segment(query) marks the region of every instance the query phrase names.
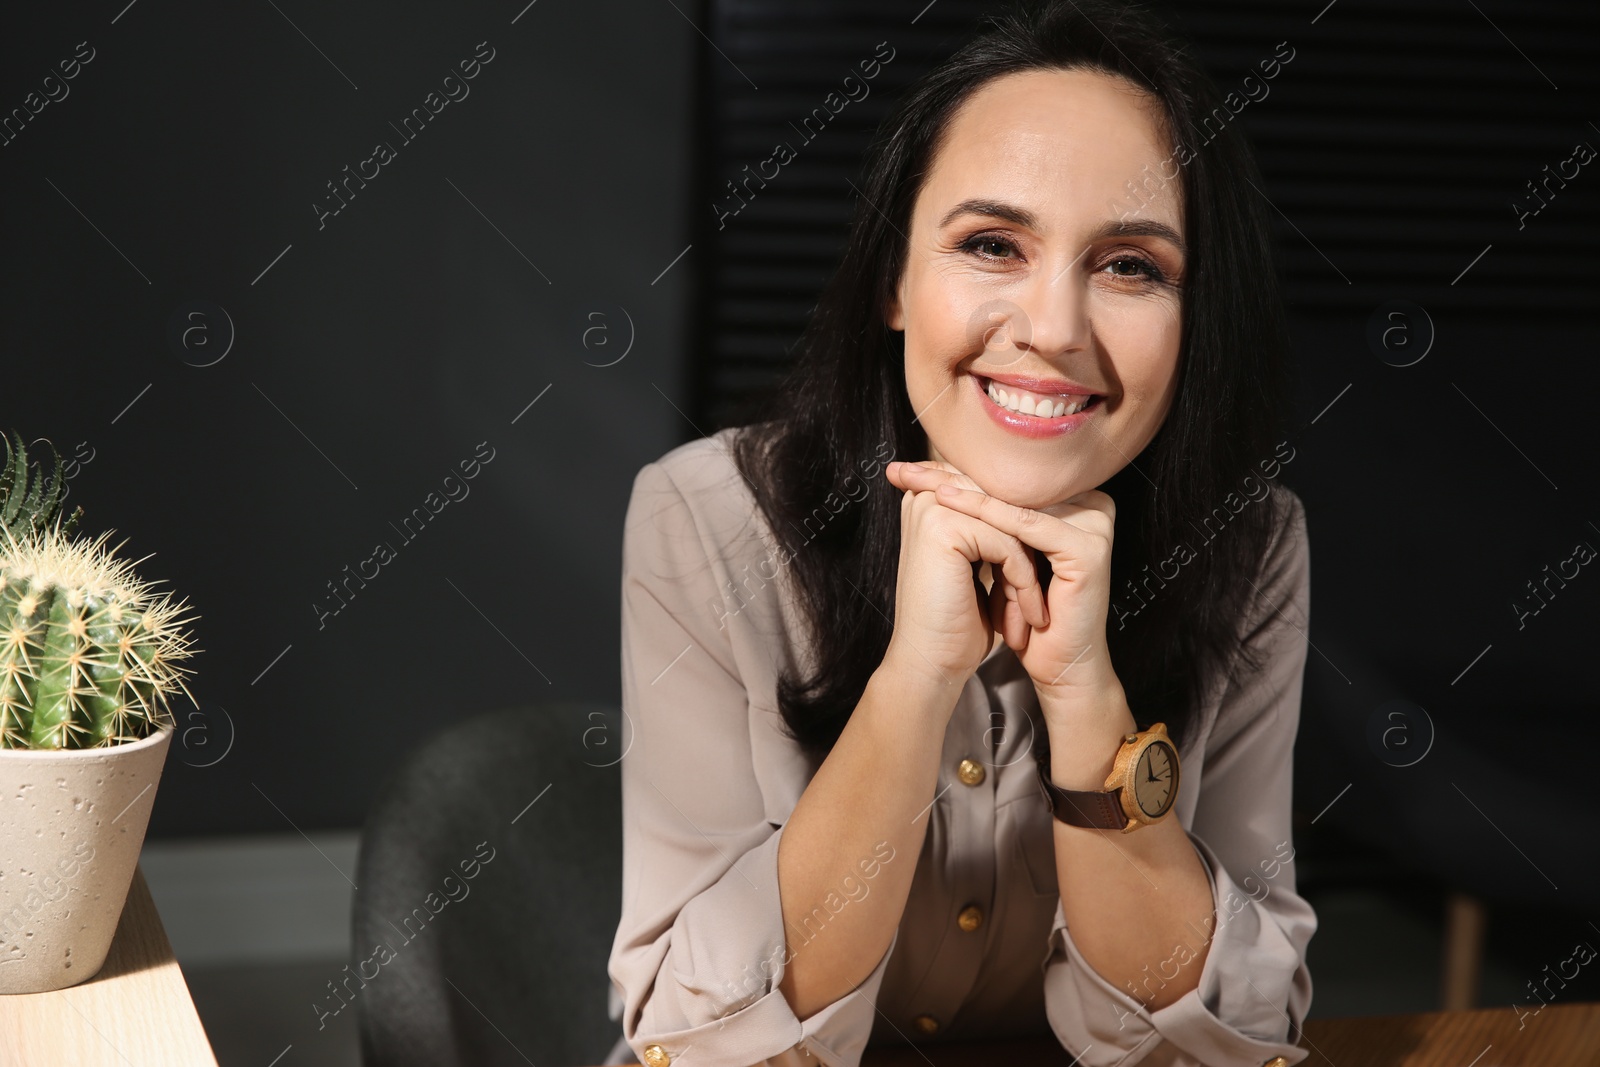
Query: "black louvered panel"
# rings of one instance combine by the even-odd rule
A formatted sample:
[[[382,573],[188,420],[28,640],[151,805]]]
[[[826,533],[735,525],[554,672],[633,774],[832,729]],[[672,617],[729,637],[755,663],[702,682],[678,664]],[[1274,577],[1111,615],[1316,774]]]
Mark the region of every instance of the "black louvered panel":
[[[1296,51],[1261,99],[1248,102],[1236,119],[1256,146],[1274,213],[1285,295],[1296,318],[1365,317],[1379,304],[1398,297],[1423,303],[1435,316],[1550,320],[1589,316],[1600,274],[1594,254],[1600,234],[1600,161],[1585,167],[1520,231],[1512,202],[1533,204],[1525,185],[1570,155],[1579,140],[1600,148],[1593,56],[1600,39],[1600,6],[1570,3],[1516,9],[1502,0],[1339,0],[1324,12],[1322,1],[1237,0],[1176,5],[1175,18],[1224,92],[1234,89],[1285,41]],[[703,286],[696,354],[703,425],[719,423],[778,374],[842,248],[864,148],[897,92],[957,46],[995,5],[973,2],[712,0],[702,23],[716,47],[702,48],[702,96],[706,138],[699,246]],[[862,101],[849,103],[809,141],[795,128],[885,39],[896,50]],[[735,206],[725,183],[751,174],[781,141],[797,152],[719,231],[712,205]]]
[[[1597,277],[1590,249],[1597,235],[1596,199],[1576,182],[1560,211],[1520,232],[1510,204],[1545,164],[1563,159],[1580,139],[1600,140],[1583,119],[1583,108],[1594,99],[1589,63],[1600,22],[1592,8],[1571,4],[1541,7],[1535,21],[1505,5],[1435,0],[1356,4],[1341,0],[1314,27],[1276,18],[1269,43],[1288,38],[1298,51],[1295,61],[1276,79],[1269,99],[1247,107],[1241,117],[1258,150],[1273,203],[1305,234],[1280,226],[1287,299],[1299,315],[1350,312],[1363,315],[1383,300],[1406,296],[1450,317],[1587,315]],[[1220,85],[1232,87],[1228,70],[1244,70],[1246,52],[1225,40],[1228,28],[1250,25],[1234,13],[1267,5],[1195,8],[1185,17]],[[1561,89],[1557,91],[1494,26],[1498,25]],[[1454,287],[1450,284],[1491,243],[1493,248]]]
[[[701,427],[722,424],[740,399],[766,388],[789,361],[789,354],[841,252],[863,153],[894,97],[910,81],[949,53],[987,5],[940,0],[912,25],[919,6],[873,1],[782,3],[713,1],[704,24],[716,47],[702,48],[702,93],[707,112],[706,187],[698,240],[708,253],[701,259],[703,291],[697,346]],[[818,131],[804,122],[851,75],[861,80],[858,62],[872,59],[880,41],[888,41],[895,55],[867,84],[868,96],[847,104]],[[796,153],[764,187],[752,179],[753,198],[719,229],[714,205],[737,206],[725,183],[743,181],[782,141]]]

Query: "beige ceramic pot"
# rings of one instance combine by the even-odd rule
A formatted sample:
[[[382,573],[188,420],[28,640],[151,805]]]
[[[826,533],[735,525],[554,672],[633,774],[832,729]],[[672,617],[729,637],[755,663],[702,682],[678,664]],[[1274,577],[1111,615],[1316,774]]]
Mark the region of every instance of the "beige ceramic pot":
[[[121,914],[143,842],[172,734],[170,727],[139,741],[106,748],[43,751],[0,749],[0,994],[32,993],[65,988],[93,977],[102,968]]]

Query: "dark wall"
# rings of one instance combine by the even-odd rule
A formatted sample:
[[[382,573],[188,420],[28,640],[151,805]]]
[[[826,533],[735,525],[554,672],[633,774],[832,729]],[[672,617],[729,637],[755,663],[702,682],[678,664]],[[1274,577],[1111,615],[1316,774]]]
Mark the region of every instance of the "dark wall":
[[[0,114],[11,113],[87,40],[94,57],[0,148],[6,278],[0,424],[87,455],[70,484],[93,529],[113,528],[201,613],[200,706],[169,763],[153,819],[154,834],[353,826],[398,754],[444,725],[480,710],[539,699],[617,700],[617,580],[623,509],[637,467],[719,422],[780,366],[840,245],[860,146],[895,91],[960,41],[986,4],[664,3],[216,7],[117,3],[10,23],[1,47]],[[1287,40],[1296,57],[1236,119],[1259,148],[1294,318],[1298,388],[1287,482],[1306,499],[1313,545],[1312,651],[1297,768],[1297,807],[1411,865],[1486,892],[1586,905],[1599,897],[1593,849],[1570,848],[1571,830],[1597,817],[1581,762],[1553,771],[1548,756],[1600,743],[1589,648],[1600,635],[1600,581],[1587,566],[1534,616],[1527,585],[1599,538],[1593,418],[1598,177],[1589,163],[1535,214],[1527,186],[1585,142],[1597,147],[1593,7],[1445,1],[1208,2],[1175,6],[1219,84],[1234,87]],[[714,231],[721,191],[885,39],[899,50],[863,104],[851,106],[745,211]],[[393,129],[482,41],[494,57],[414,138]],[[1425,359],[1372,347],[1368,326],[1390,301],[1409,301],[1408,335],[1435,338]],[[380,140],[397,151],[335,216],[326,184],[369,157]],[[381,540],[397,552],[337,613],[326,584],[361,566]],[[485,442],[494,457],[442,507],[447,478]],[[411,541],[394,529],[433,494],[439,511]],[[1406,730],[1387,734],[1391,699],[1410,702]],[[175,342],[174,320],[200,327]]]
[[[6,259],[0,425],[85,456],[69,485],[91,531],[114,528],[146,576],[168,580],[199,612],[195,689],[203,714],[186,719],[161,783],[151,834],[356,826],[387,767],[423,736],[475,711],[542,699],[618,700],[618,567],[624,506],[635,470],[683,438],[684,316],[693,251],[666,271],[690,242],[684,208],[695,29],[669,4],[161,4],[111,2],[10,20],[0,44],[0,110],[35,105],[0,147],[0,246]],[[371,557],[380,541],[396,551],[340,610],[326,586]],[[370,176],[340,210],[328,188],[346,169]],[[44,81],[81,50],[72,79]],[[420,507],[411,540],[395,528]],[[393,158],[365,163],[385,141]]]

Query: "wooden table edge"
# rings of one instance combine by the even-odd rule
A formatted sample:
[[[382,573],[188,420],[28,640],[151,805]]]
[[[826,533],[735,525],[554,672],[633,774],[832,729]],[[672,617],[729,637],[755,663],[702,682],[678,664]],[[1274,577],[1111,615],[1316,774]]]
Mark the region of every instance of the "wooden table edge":
[[[64,989],[41,993],[0,995],[0,1033],[5,1034],[3,1048],[20,1063],[71,1063],[78,1067],[156,1063],[166,1067],[219,1067],[140,866],[136,867],[106,960],[94,977]]]

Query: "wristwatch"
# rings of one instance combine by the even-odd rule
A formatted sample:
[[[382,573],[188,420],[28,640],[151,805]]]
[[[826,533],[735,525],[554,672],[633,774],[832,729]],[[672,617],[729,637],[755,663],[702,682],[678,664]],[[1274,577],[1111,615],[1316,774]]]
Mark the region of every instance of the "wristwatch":
[[[1071,826],[1102,829],[1117,829],[1126,833],[1162,820],[1173,808],[1181,781],[1179,756],[1167,733],[1164,723],[1156,723],[1149,730],[1125,735],[1104,791],[1063,789],[1051,782],[1045,759],[1037,761],[1041,787],[1053,817]]]

